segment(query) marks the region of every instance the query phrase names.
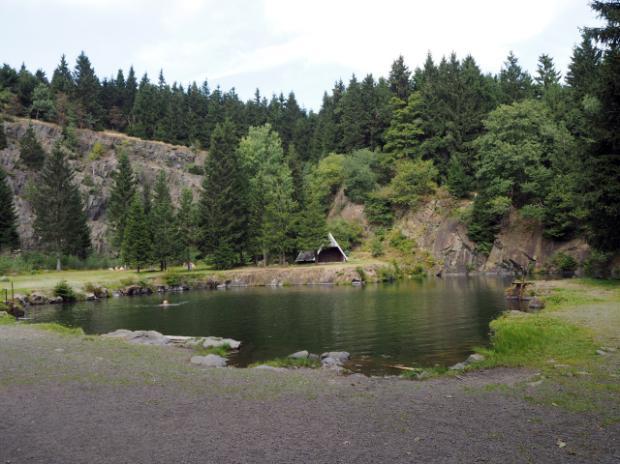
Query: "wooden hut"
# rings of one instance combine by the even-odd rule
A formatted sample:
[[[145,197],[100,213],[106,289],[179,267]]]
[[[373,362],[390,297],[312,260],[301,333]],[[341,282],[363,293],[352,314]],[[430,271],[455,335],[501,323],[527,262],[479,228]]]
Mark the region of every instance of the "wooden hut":
[[[298,255],[295,261],[297,264],[312,263],[344,262],[345,262],[349,259],[331,233],[328,233],[328,244],[320,247],[318,251],[301,251]]]

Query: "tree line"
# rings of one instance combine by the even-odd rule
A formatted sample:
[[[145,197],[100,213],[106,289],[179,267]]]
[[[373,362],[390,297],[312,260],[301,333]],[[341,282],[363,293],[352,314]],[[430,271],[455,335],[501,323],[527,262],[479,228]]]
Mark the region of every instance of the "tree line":
[[[283,261],[298,249],[314,245],[325,228],[325,214],[336,192],[343,187],[350,200],[365,204],[368,217],[377,228],[390,227],[395,217],[438,188],[446,189],[456,197],[473,199],[472,205],[462,216],[480,253],[488,253],[504,218],[515,209],[523,217],[543,226],[545,236],[562,241],[582,234],[599,251],[610,253],[620,250],[620,183],[619,123],[620,33],[617,24],[620,6],[614,1],[594,1],[591,6],[607,23],[600,28],[584,28],[580,44],[576,46],[564,82],[550,55],[541,55],[534,75],[524,70],[511,52],[498,75],[483,74],[471,55],[459,60],[455,53],[436,62],[429,53],[424,65],[411,71],[401,56],[393,63],[388,78],[352,77],[346,86],[341,80],[325,95],[318,113],[301,109],[292,93],[265,99],[257,90],[255,98],[245,103],[232,91],[210,90],[208,83],[169,86],[161,72],[155,84],[145,74],[138,84],[133,70],[100,81],[83,52],[71,72],[64,56],[49,82],[42,71],[15,70],[6,65],[0,70],[0,103],[4,112],[55,121],[66,127],[110,128],[141,137],[208,148],[203,187],[195,208],[195,246],[222,268],[260,258]],[[125,213],[115,212],[112,197],[109,211],[117,234],[115,244],[122,252],[126,229],[144,228],[150,237],[170,233],[148,224],[156,206],[134,192],[118,203]],[[33,166],[44,160],[36,148],[22,158]],[[172,225],[175,212],[172,206],[161,207],[159,213]],[[169,196],[161,187],[152,194],[167,205]],[[22,151],[36,144],[22,139]],[[127,215],[127,204],[137,216]]]

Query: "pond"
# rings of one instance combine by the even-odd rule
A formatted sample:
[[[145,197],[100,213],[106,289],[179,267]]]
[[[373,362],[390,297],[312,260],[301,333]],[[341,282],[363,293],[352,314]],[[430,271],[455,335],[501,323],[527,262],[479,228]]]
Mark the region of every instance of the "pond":
[[[201,290],[165,295],[166,300],[179,305],[161,308],[162,295],[115,298],[66,306],[53,306],[29,308],[27,316],[38,322],[51,321],[83,328],[87,334],[102,334],[121,328],[134,330],[143,329],[156,330],[167,335],[214,336],[230,337],[243,342],[242,349],[231,357],[231,364],[242,367],[251,363],[284,356],[303,349],[319,354],[326,351],[347,351],[351,353],[353,370],[369,374],[398,374],[395,365],[418,366],[450,365],[463,360],[475,346],[487,345],[489,338],[489,324],[506,306],[503,290],[510,281],[499,277],[447,277],[361,287],[337,286],[314,286],[271,288],[246,288],[211,291]]]

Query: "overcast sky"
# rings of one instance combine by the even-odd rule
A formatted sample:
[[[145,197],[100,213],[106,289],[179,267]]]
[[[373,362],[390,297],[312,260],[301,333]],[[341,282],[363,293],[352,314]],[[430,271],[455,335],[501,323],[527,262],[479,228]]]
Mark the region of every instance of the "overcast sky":
[[[119,67],[127,70],[132,63],[139,77],[146,71],[154,81],[161,67],[168,82],[209,81],[212,88],[219,84],[225,89],[235,87],[242,99],[250,98],[257,86],[266,95],[294,90],[300,103],[307,108],[318,109],[324,90],[330,89],[339,77],[347,82],[353,72],[361,78],[368,73],[387,76],[391,62],[401,53],[411,69],[422,64],[429,49],[436,58],[454,51],[461,57],[471,53],[485,72],[498,72],[509,50],[513,50],[525,68],[535,71],[537,57],[542,53],[551,54],[564,74],[574,45],[579,41],[579,27],[595,24],[596,20],[586,0],[367,0],[169,0],[0,0],[0,60],[18,68],[24,61],[30,70],[42,68],[50,77],[63,52],[72,64],[81,50],[86,52],[100,77],[114,75]]]

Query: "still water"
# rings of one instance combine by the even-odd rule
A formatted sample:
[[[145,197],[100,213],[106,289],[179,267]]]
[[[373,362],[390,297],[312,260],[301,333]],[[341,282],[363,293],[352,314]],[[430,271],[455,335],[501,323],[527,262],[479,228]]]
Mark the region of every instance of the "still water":
[[[451,277],[362,287],[322,287],[249,288],[167,294],[165,298],[180,305],[164,308],[158,306],[162,299],[162,295],[116,298],[67,306],[52,306],[30,309],[27,315],[37,321],[54,321],[70,326],[82,327],[86,333],[101,334],[121,328],[156,330],[168,335],[213,336],[229,337],[243,341],[242,349],[231,357],[231,364],[239,366],[283,356],[304,349],[316,353],[328,351],[349,351],[353,357],[352,369],[369,374],[395,373],[393,365],[421,366],[450,365],[464,359],[473,347],[488,344],[489,324],[507,306],[502,292],[509,281],[496,277]]]

